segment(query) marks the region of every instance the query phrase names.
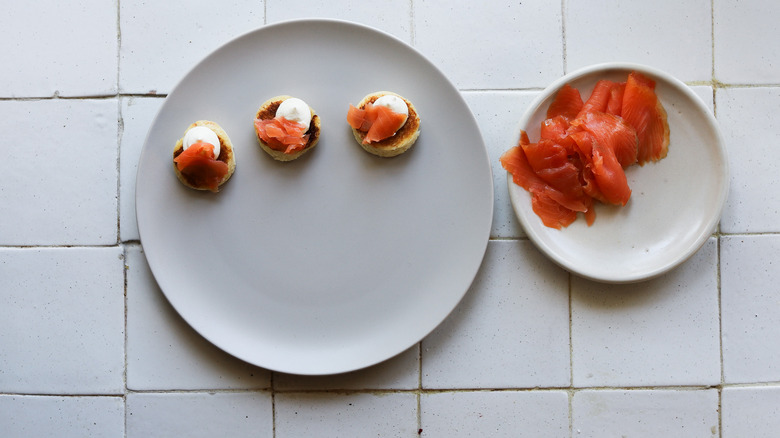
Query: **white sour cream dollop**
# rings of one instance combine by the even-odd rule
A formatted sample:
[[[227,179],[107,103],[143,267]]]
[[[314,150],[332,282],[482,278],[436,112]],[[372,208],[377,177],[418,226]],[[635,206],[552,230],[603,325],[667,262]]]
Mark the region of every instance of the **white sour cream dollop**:
[[[214,148],[215,159],[220,155],[220,142],[216,132],[205,126],[195,126],[186,132],[183,139],[183,149],[185,150],[197,142],[202,142],[212,144]]]
[[[302,100],[298,98],[288,98],[281,103],[278,108],[275,115],[277,117],[282,117],[290,121],[292,121],[304,126],[305,130],[308,130],[312,116],[309,106]]]
[[[382,96],[375,100],[373,104],[380,106],[384,106],[396,113],[405,114],[404,122],[400,124],[402,127],[408,117],[408,107],[405,101],[399,97],[391,94],[387,94]]]

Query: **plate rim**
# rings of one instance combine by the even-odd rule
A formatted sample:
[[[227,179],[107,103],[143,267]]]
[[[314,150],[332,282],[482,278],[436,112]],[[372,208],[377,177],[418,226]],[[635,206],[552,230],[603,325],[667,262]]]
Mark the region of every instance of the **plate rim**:
[[[562,268],[582,278],[608,284],[627,284],[645,281],[658,277],[674,269],[694,255],[715,232],[722,215],[730,190],[730,172],[727,151],[725,145],[725,138],[713,113],[695,93],[682,81],[660,69],[640,63],[615,61],[594,64],[582,67],[562,76],[543,89],[522,115],[518,123],[519,129],[526,129],[530,120],[540,107],[553,93],[566,84],[593,73],[604,70],[633,70],[643,72],[668,83],[688,98],[703,116],[716,139],[714,147],[722,161],[722,188],[717,195],[715,213],[708,217],[704,229],[711,231],[700,233],[686,251],[654,269],[630,275],[598,276],[569,261],[544,243],[527,221],[526,215],[521,213],[522,206],[518,204],[529,200],[522,201],[517,198],[528,192],[513,182],[511,173],[505,172],[508,192],[513,211],[528,237],[540,251]]]
[[[352,361],[353,365],[336,369],[329,367],[313,370],[310,366],[305,369],[298,369],[270,366],[269,364],[250,361],[235,351],[226,349],[207,334],[198,329],[190,320],[189,316],[180,311],[160,285],[160,289],[167,300],[181,317],[202,337],[225,352],[254,365],[274,371],[304,375],[329,375],[354,371],[378,364],[398,355],[423,339],[439,326],[461,301],[475,280],[485,256],[491,233],[495,199],[495,187],[493,183],[493,172],[487,147],[476,117],[460,91],[438,66],[413,46],[394,35],[382,30],[362,23],[341,19],[319,18],[297,18],[263,25],[236,36],[212,50],[190,68],[169,91],[165,100],[152,119],[146,134],[139,158],[139,165],[136,171],[135,193],[136,215],[139,231],[139,239],[153,277],[158,284],[159,274],[155,272],[157,265],[151,260],[154,256],[146,251],[143,244],[145,240],[140,218],[143,209],[138,207],[142,192],[138,189],[141,183],[138,177],[143,171],[143,163],[147,154],[151,154],[148,145],[154,129],[165,112],[170,96],[177,94],[177,90],[191,77],[198,68],[215,56],[246,38],[261,38],[256,35],[271,32],[276,28],[294,25],[321,24],[357,29],[375,34],[387,39],[389,43],[398,45],[399,49],[410,51],[415,56],[415,61],[423,63],[438,74],[453,92],[452,96],[460,102],[465,110],[464,114],[470,122],[479,141],[477,147],[484,158],[486,186],[490,196],[486,201],[490,208],[486,212],[485,226],[479,239],[481,243],[479,253],[472,256],[478,259],[468,282],[459,290],[452,294],[454,298],[453,305],[447,309],[443,318],[429,324],[430,328],[424,329],[416,339],[409,339],[405,348],[386,354],[378,360],[362,361]]]

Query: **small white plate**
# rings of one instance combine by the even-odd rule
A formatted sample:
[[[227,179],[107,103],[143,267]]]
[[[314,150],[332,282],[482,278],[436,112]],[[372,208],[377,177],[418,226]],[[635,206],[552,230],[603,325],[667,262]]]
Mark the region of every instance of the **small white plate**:
[[[631,71],[639,71],[656,81],[656,92],[667,112],[670,129],[670,145],[667,157],[658,162],[631,166],[625,171],[633,194],[625,208],[598,204],[595,223],[589,228],[581,215],[574,223],[561,230],[546,227],[532,210],[529,192],[512,182],[511,174],[507,174],[509,195],[517,217],[529,237],[539,249],[562,267],[577,275],[601,282],[624,283],[646,280],[671,270],[694,254],[715,230],[728,193],[728,164],[722,135],[713,114],[686,85],[668,74],[646,66],[623,63],[609,63],[591,66],[566,75],[549,86],[533,103],[520,121],[520,128],[526,130],[532,143],[539,139],[539,126],[558,90],[567,83],[580,90],[583,100],[587,99],[595,83],[602,78],[623,82]]]
[[[471,285],[487,248],[493,209],[493,188],[489,159],[475,119],[458,91],[435,66],[411,47],[389,35],[358,24],[331,20],[299,20],[265,26],[225,44],[193,68],[167,97],[148,134],[138,166],[136,204],[140,236],[152,273],[171,304],[194,329],[220,348],[252,364],[277,371],[302,374],[333,374],[362,368],[390,358],[420,341],[450,313]],[[421,135],[411,151],[389,160],[368,154],[355,141],[345,118],[350,103],[357,104],[368,92],[394,90],[414,103],[421,117]],[[233,141],[237,164],[235,173],[219,193],[199,192],[182,186],[173,173],[172,149],[189,124],[201,118],[219,122]],[[293,162],[277,162],[260,149],[252,123],[258,106],[269,97],[286,94],[304,99],[321,117],[321,138],[315,149]]]

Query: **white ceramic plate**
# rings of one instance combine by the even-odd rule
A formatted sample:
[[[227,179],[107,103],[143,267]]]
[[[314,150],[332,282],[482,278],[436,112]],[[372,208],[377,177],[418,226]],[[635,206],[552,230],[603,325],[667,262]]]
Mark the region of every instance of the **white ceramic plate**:
[[[512,182],[511,175],[507,174],[509,194],[515,213],[529,237],[539,249],[564,268],[580,276],[603,282],[624,283],[645,280],[669,271],[693,255],[704,243],[716,228],[728,191],[728,165],[722,135],[711,112],[686,85],[668,74],[646,66],[621,63],[612,63],[591,66],[566,75],[545,89],[520,120],[520,127],[527,131],[532,142],[538,141],[540,124],[557,92],[566,82],[579,89],[585,101],[598,79],[624,80],[632,70],[640,71],[656,81],[656,92],[667,111],[670,128],[670,143],[668,156],[659,162],[628,168],[626,172],[632,195],[626,207],[597,205],[595,223],[589,228],[581,215],[573,224],[561,230],[546,227],[532,210],[529,192]]]
[[[171,91],[150,129],[138,167],[136,200],[138,225],[145,253],[157,282],[172,305],[193,328],[218,347],[250,363],[273,370],[301,374],[329,374],[349,371],[375,364],[406,350],[428,334],[450,313],[468,289],[484,256],[492,220],[493,190],[489,161],[476,121],[457,90],[435,66],[401,40],[359,24],[331,20],[299,20],[266,26],[237,38],[206,57]],[[396,91],[413,102],[421,116],[421,134],[415,146],[405,154],[388,160],[370,155],[356,143],[346,122],[347,105],[358,103],[365,94],[380,90]],[[189,124],[198,119],[210,119],[222,125],[234,144],[238,168],[219,194],[190,190],[178,182],[172,168],[172,149]],[[322,137],[317,147],[294,162],[277,162],[260,149],[254,136],[253,119],[258,106],[268,98],[284,93],[306,100],[322,118]]]

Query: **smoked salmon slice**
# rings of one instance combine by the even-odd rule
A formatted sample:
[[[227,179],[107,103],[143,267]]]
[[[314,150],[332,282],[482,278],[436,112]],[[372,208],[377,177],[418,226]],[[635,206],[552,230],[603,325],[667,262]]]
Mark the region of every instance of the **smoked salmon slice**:
[[[594,201],[625,207],[632,194],[624,169],[634,164],[659,160],[667,155],[669,140],[669,129],[664,108],[655,94],[653,81],[637,72],[632,72],[624,83],[599,79],[587,100],[583,102],[579,91],[567,83],[559,90],[546,112],[547,118],[541,123],[539,140],[533,144],[523,129],[518,144],[500,156],[500,163],[512,176],[514,182],[527,190],[531,195],[532,208],[546,226],[559,229],[572,223],[579,213],[583,213],[588,226],[595,222]]]
[[[566,197],[550,186],[535,173],[527,159],[522,146],[517,146],[505,152],[500,158],[503,167],[511,173],[515,183],[525,188],[532,196],[532,208],[546,226],[558,229],[570,225],[576,218],[576,212],[563,206],[559,201]]]
[[[610,94],[605,111],[609,114],[620,116],[622,111],[622,103],[626,86],[626,82],[621,82],[619,83],[615,83],[610,90]]]
[[[216,159],[214,155],[214,145],[203,142],[198,142],[193,144],[178,155],[174,160],[175,164],[180,172],[192,182],[194,186],[204,187],[213,192],[217,192],[220,183],[228,173],[229,169],[227,164]]]
[[[567,119],[574,119],[579,113],[583,106],[583,102],[580,91],[566,83],[556,94],[556,96],[548,108],[546,116],[549,120],[557,116],[561,116]]]
[[[611,89],[615,86],[615,82],[608,80],[600,80],[595,84],[594,88],[589,97],[585,102],[577,117],[580,117],[586,113],[596,111],[601,112],[605,112],[611,95]]]
[[[590,112],[574,120],[571,124],[572,129],[584,130],[591,134],[594,138],[596,142],[611,149],[622,167],[627,167],[637,162],[637,157],[638,139],[635,129],[619,117],[614,115],[602,112]]]
[[[636,130],[638,138],[638,152],[637,161],[641,166],[650,161],[657,161],[667,156],[670,139],[670,134],[666,111],[655,93],[655,82],[638,72],[632,72],[628,77],[623,98],[621,117]]]
[[[306,127],[296,122],[287,119],[283,117],[276,117],[272,119],[256,119],[254,123],[255,129],[258,136],[262,141],[272,149],[284,152],[288,154],[296,152],[305,148],[309,138],[309,134],[305,134]]]
[[[377,142],[393,136],[403,125],[406,120],[407,116],[404,114],[397,113],[382,105],[375,105],[368,103],[361,109],[350,105],[347,115],[347,122],[353,128],[366,133],[362,142],[365,144]]]

